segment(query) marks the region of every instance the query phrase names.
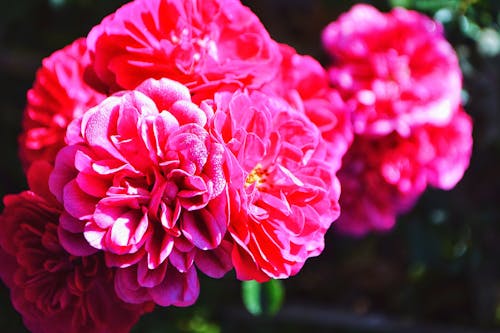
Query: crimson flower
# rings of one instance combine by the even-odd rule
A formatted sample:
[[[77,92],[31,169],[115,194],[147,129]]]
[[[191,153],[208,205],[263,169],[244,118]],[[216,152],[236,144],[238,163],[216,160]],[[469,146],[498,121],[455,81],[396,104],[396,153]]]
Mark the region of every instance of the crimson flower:
[[[152,310],[151,304],[142,304],[134,305],[125,303],[116,296],[113,286],[114,280],[114,271],[105,266],[103,258],[100,254],[88,256],[75,256],[66,252],[60,243],[57,230],[61,208],[48,191],[46,182],[50,166],[45,162],[36,162],[30,170],[31,186],[37,192],[27,191],[14,195],[4,196],[5,209],[0,217],[0,257],[2,261],[0,268],[0,276],[10,290],[13,305],[21,314],[26,327],[32,332],[39,333],[128,332],[144,312]],[[40,180],[45,178],[45,186]]]

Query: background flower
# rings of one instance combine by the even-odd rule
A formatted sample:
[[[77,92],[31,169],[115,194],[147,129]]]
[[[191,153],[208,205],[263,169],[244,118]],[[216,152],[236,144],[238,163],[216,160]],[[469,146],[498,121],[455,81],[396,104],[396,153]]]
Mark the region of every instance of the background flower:
[[[88,109],[102,100],[104,96],[91,88],[83,81],[83,75],[89,62],[85,38],[80,38],[64,48],[55,52],[43,60],[42,66],[37,72],[35,81],[32,88],[27,92],[27,105],[24,113],[23,130],[19,138],[19,154],[24,168],[26,171],[34,160],[44,160],[53,163],[58,150],[65,145],[64,138],[68,124],[75,118],[79,117]]]
[[[373,230],[388,230],[394,227],[397,214],[408,212],[429,184],[449,190],[460,180],[470,160],[472,140],[471,135],[472,130],[471,121],[460,108],[461,74],[456,54],[443,35],[442,27],[436,22],[418,12],[397,8],[388,13],[382,13],[370,5],[357,4],[324,29],[322,36],[324,46],[332,59],[329,69],[330,81],[352,107],[351,118],[354,135],[354,141],[343,160],[339,175],[343,190],[341,201],[343,212],[338,228],[344,232],[361,235]]]
[[[328,143],[324,146],[327,154],[326,159],[334,171],[340,168],[342,159],[352,141],[353,137],[350,115],[351,107],[345,103],[338,91],[330,87],[329,79],[327,73],[320,63],[310,56],[300,55],[291,47],[285,44],[280,44],[280,49],[282,60],[277,78],[265,86],[263,90],[268,90],[272,93],[277,94],[286,100],[297,109],[306,114],[309,119],[318,127],[324,140]]]
[[[332,63],[329,69],[330,80],[343,96],[356,104],[356,110],[353,114],[353,130],[359,134],[388,134],[392,131],[396,131],[403,136],[407,136],[412,126],[424,124],[444,125],[448,123],[460,102],[461,74],[456,54],[444,37],[440,24],[415,11],[397,8],[388,13],[382,13],[372,6],[358,4],[326,27],[322,33],[323,44],[332,59]]]
[[[395,132],[382,137],[357,136],[343,161],[343,166],[339,173],[339,178],[342,185],[342,195],[340,199],[342,214],[336,226],[341,231],[355,235],[363,235],[371,231],[385,231],[393,228],[398,214],[404,213],[410,210],[428,185],[447,190],[453,188],[462,177],[469,164],[472,150],[472,120],[463,110],[458,110],[448,125],[444,126],[424,125],[414,128],[410,137],[402,137]]]
[[[0,255],[2,262],[0,269],[0,277],[10,289],[13,305],[21,314],[26,327],[33,332],[128,332],[145,311],[151,311],[152,307],[147,304],[131,305],[119,300],[114,292],[113,285],[114,270],[105,267],[103,258],[100,254],[80,257],[71,255],[64,250],[60,243],[57,230],[61,208],[48,191],[47,184],[48,171],[52,168],[44,162],[36,162],[30,170],[31,187],[39,193],[27,191],[14,195],[9,195],[4,198],[5,207],[0,218]]]

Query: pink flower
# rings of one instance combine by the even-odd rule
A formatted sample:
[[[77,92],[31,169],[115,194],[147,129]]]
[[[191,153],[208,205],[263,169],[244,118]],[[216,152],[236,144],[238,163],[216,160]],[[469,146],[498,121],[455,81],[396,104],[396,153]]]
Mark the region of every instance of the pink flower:
[[[326,143],[327,155],[327,160],[335,171],[340,168],[342,158],[352,141],[353,137],[350,115],[350,108],[346,105],[337,91],[330,88],[328,75],[321,65],[312,57],[297,54],[293,48],[281,43],[280,48],[282,56],[281,68],[278,77],[266,86],[265,89],[277,94],[285,99],[297,109],[306,114],[311,121],[318,127]]]
[[[228,230],[234,242],[232,258],[238,279],[263,281],[273,278],[285,278],[295,274],[300,270],[307,258],[318,255],[324,247],[324,234],[339,214],[338,200],[339,190],[338,182],[330,165],[324,162],[324,142],[318,129],[304,114],[290,107],[284,100],[257,92],[218,93],[215,97],[216,111],[213,124],[213,132],[224,141],[235,157],[231,160],[232,177],[230,185],[231,221]]]
[[[101,255],[96,255],[79,257],[68,254],[60,244],[57,229],[58,221],[61,210],[58,204],[51,196],[45,183],[45,189],[39,184],[35,184],[35,188],[43,192],[26,191],[16,195],[8,195],[4,197],[5,208],[0,218],[0,257],[2,261],[0,268],[0,276],[10,289],[13,305],[21,314],[26,327],[34,333],[119,332],[128,332],[143,312],[153,310],[150,304],[130,305],[118,299],[113,289],[113,271],[105,266]],[[36,163],[36,168],[30,169],[31,180],[47,179],[50,166]]]
[[[106,18],[88,34],[88,41],[95,78],[91,81],[105,91],[112,92],[124,89],[133,89],[145,79],[166,77],[180,82],[189,87],[191,91],[211,95],[222,84],[258,86],[274,77],[280,60],[278,48],[258,19],[249,9],[236,0],[137,0],[124,6]]]
[[[441,26],[427,17],[414,11],[397,8],[388,13],[381,13],[371,6],[362,4],[355,6],[336,21],[327,26],[323,32],[323,44],[333,60],[329,72],[332,85],[341,92],[343,96],[356,104],[356,111],[353,115],[353,129],[357,134],[384,135],[396,131],[403,136],[408,136],[412,126],[427,124],[442,126],[447,124],[460,103],[461,75],[457,58],[452,48],[444,38]]]
[[[59,152],[50,181],[51,190],[65,208],[60,221],[60,235],[66,250],[73,254],[99,250],[104,252],[107,266],[118,267],[115,282],[116,293],[126,302],[137,303],[152,300],[160,305],[188,306],[195,301],[200,290],[195,266],[211,277],[222,277],[231,267],[230,255],[231,245],[224,238],[229,220],[227,182],[229,173],[225,147],[207,132],[206,125],[213,112],[205,102],[199,106],[191,102],[190,91],[182,84],[166,79],[148,79],[133,91],[124,91],[106,99],[73,123],[71,128],[79,129],[79,137],[76,130],[68,131],[68,145]],[[88,250],[81,242],[82,235],[90,246]]]
[[[68,46],[54,53],[43,61],[42,66],[37,73],[33,88],[28,91],[27,98],[27,106],[24,113],[23,126],[23,131],[19,139],[20,155],[24,169],[27,170],[33,161],[38,160],[54,161],[57,151],[65,145],[64,138],[68,124],[75,118],[83,114],[86,110],[100,102],[104,97],[84,83],[83,78],[84,71],[89,60],[86,48],[86,42],[84,38],[80,38]]]
[[[472,123],[470,117],[460,109],[454,115],[450,123],[444,126],[424,125],[414,128],[412,134],[406,138],[396,133],[380,137],[357,136],[343,161],[343,165],[338,175],[342,185],[342,195],[340,199],[342,214],[336,226],[340,231],[354,235],[362,235],[371,231],[383,231],[391,229],[395,225],[396,216],[411,209],[416,201],[428,185],[444,189],[451,189],[462,177],[469,164],[472,147]]]

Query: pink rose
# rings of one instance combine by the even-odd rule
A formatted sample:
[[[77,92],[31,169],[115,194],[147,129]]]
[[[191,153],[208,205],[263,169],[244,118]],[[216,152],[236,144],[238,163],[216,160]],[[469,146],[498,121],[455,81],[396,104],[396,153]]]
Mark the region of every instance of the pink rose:
[[[137,0],[124,6],[106,18],[88,34],[88,42],[95,76],[91,81],[105,91],[112,92],[124,89],[133,89],[145,79],[166,77],[187,85],[190,90],[211,97],[221,84],[258,86],[274,77],[280,60],[278,48],[258,19],[249,9],[236,0]]]
[[[306,114],[311,121],[319,128],[323,138],[326,142],[327,160],[335,171],[340,168],[342,158],[352,141],[353,137],[350,115],[350,108],[342,99],[339,93],[329,86],[329,78],[324,68],[312,57],[297,54],[293,48],[281,43],[280,48],[282,60],[278,78],[266,85],[265,89],[277,94],[285,99],[297,109]]]
[[[428,185],[444,189],[451,189],[462,177],[469,164],[472,147],[472,123],[470,117],[460,109],[454,115],[450,123],[444,126],[424,125],[414,128],[412,134],[406,138],[396,133],[380,137],[357,136],[343,161],[343,165],[338,175],[342,185],[342,195],[340,199],[342,214],[336,226],[339,230],[349,234],[362,235],[368,232],[389,230],[394,226],[397,215],[410,210]]]
[[[27,98],[27,105],[24,113],[23,130],[19,139],[20,155],[24,169],[27,170],[33,161],[38,160],[54,161],[57,151],[65,145],[64,138],[68,124],[75,118],[83,114],[86,110],[100,102],[104,97],[86,84],[83,80],[83,74],[89,60],[86,48],[86,42],[84,38],[80,38],[68,46],[54,53],[43,61],[42,66],[37,73],[33,88],[28,91]]]
[[[152,300],[160,305],[188,306],[195,301],[200,290],[195,265],[203,272],[212,277],[221,277],[232,267],[230,257],[231,245],[224,238],[229,220],[227,182],[229,173],[224,145],[210,135],[205,128],[213,112],[205,102],[200,105],[192,104],[189,90],[181,84],[167,79],[148,79],[133,91],[124,91],[106,99],[73,123],[67,137],[69,145],[59,152],[50,181],[50,188],[65,208],[60,221],[60,234],[67,251],[74,253],[86,252],[80,241],[81,234],[94,251],[104,251],[107,266],[118,267],[115,282],[116,293],[126,302],[137,303]]]
[[[361,4],[355,6],[336,21],[329,24],[323,32],[323,44],[333,60],[329,72],[332,85],[341,92],[342,96],[356,104],[356,111],[353,115],[353,129],[357,134],[384,135],[396,131],[403,136],[408,136],[412,126],[424,124],[447,125],[460,102],[461,75],[456,54],[445,39],[440,24],[419,13],[399,8],[394,9],[389,13],[381,13],[372,6]]]
[[[330,165],[323,160],[324,142],[318,129],[304,114],[295,110],[280,98],[256,92],[236,92],[215,94],[215,114],[213,124],[213,132],[224,141],[235,157],[231,160],[232,178],[229,185],[231,202],[231,221],[228,230],[234,242],[232,258],[238,279],[263,281],[273,278],[285,278],[295,274],[300,270],[307,258],[318,255],[324,247],[324,234],[339,214],[338,200],[339,190],[338,182]]]
[[[153,310],[150,304],[133,305],[124,303],[116,295],[113,288],[114,271],[106,267],[102,255],[82,256],[74,256],[66,252],[60,244],[57,231],[61,208],[48,191],[47,185],[40,186],[41,179],[47,180],[50,165],[37,163],[30,171],[30,177],[34,188],[41,193],[26,191],[16,195],[8,195],[4,197],[5,208],[0,218],[0,256],[2,264],[0,268],[0,276],[10,289],[13,305],[21,314],[26,327],[34,333],[121,332],[128,332],[143,312]]]

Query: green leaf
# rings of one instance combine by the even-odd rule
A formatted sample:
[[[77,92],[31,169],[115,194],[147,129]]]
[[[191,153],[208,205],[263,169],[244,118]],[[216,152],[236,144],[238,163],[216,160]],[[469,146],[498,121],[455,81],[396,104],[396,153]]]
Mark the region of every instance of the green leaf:
[[[281,308],[284,300],[285,292],[284,287],[281,280],[271,280],[263,285],[265,289],[268,302],[266,309],[267,309],[267,313],[271,315],[275,315]]]
[[[242,294],[243,302],[247,310],[253,315],[257,316],[262,314],[261,297],[261,286],[258,282],[254,281],[242,281]]]
[[[253,315],[258,316],[263,314],[274,315],[280,310],[283,303],[285,292],[284,288],[280,280],[271,280],[262,284],[255,281],[246,281],[242,282],[242,294],[243,302],[247,310]]]
[[[390,0],[390,5],[393,7],[399,7],[410,8],[412,4],[412,1],[410,0]]]

